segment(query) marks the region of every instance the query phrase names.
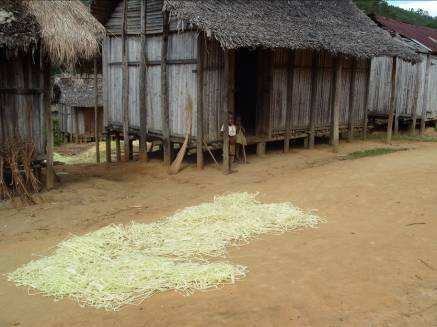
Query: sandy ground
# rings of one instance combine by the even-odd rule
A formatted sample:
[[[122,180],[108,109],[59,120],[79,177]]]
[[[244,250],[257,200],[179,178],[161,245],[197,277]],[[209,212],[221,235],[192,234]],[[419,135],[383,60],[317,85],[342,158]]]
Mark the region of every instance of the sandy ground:
[[[235,284],[187,296],[172,291],[156,295],[137,306],[129,306],[118,312],[109,312],[81,307],[67,299],[55,303],[52,298],[39,295],[29,296],[27,289],[16,287],[4,278],[0,278],[0,326],[308,326],[437,326],[437,143],[401,143],[411,150],[376,157],[341,161],[342,155],[360,149],[383,146],[377,142],[342,144],[339,154],[333,154],[328,146],[320,146],[313,150],[296,150],[286,155],[276,152],[261,158],[251,156],[249,165],[238,167],[238,173],[225,176],[211,165],[201,172],[190,166],[176,176],[168,176],[159,162],[114,164],[110,167],[82,166],[61,167],[62,186],[42,195],[40,204],[20,209],[0,207],[0,273],[7,273],[43,253],[71,234],[83,234],[111,223],[148,222],[162,217],[184,207],[211,200],[215,194],[232,191],[260,192],[260,200],[268,202],[290,201],[306,210],[315,209],[328,221],[317,229],[291,232],[280,235],[266,235],[248,245],[230,249],[230,261],[248,266],[249,275]]]

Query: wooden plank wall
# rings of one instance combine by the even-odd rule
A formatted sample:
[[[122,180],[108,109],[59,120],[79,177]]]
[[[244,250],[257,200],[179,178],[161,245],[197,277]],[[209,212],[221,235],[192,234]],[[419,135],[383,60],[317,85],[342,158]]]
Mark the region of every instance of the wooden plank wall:
[[[311,96],[311,72],[313,52],[308,50],[299,50],[295,52],[294,73],[291,126],[295,130],[303,130],[307,128],[309,123]],[[281,49],[273,51],[273,88],[270,95],[270,104],[273,132],[277,134],[285,132],[285,121],[286,107],[288,62],[290,55],[290,51]],[[333,73],[333,57],[326,53],[318,53],[316,92],[315,129],[329,128],[331,124],[330,108]],[[366,93],[365,87],[367,70],[368,69],[366,60],[357,60],[355,88],[356,94],[354,105],[353,126],[362,125]],[[340,127],[347,126],[349,118],[349,106],[350,82],[352,74],[352,59],[343,59],[340,118]]]
[[[196,136],[197,128],[195,123],[196,111],[196,72],[197,38],[195,32],[189,31],[182,33],[173,33],[169,35],[168,61],[170,121],[170,128],[171,136],[182,137],[185,131],[185,107],[188,96],[193,99],[192,126],[192,135]],[[105,126],[122,125],[123,120],[121,108],[122,77],[121,52],[121,37],[107,37],[105,41],[103,60],[106,73],[104,79],[104,96],[106,105]],[[147,83],[147,128],[149,132],[160,133],[162,125],[160,111],[160,65],[156,63],[161,60],[161,36],[147,36],[146,46],[147,56],[149,63],[146,73]],[[139,105],[139,73],[140,41],[139,36],[128,36],[129,57],[129,107],[130,127],[138,130],[140,126]]]
[[[162,12],[163,0],[147,0],[146,7],[146,28],[147,34],[155,34],[162,33],[163,19]],[[129,0],[128,3],[127,28],[128,34],[140,34],[141,23],[140,16],[141,0]],[[122,0],[117,6],[106,24],[106,28],[109,34],[120,34],[122,30],[123,4]],[[170,31],[176,31],[180,23],[176,19],[172,19],[170,25]]]
[[[39,155],[44,154],[43,117],[43,112],[39,100],[40,95],[39,80],[40,75],[39,68],[39,54],[30,52],[26,54],[19,53],[18,57],[12,57],[8,60],[0,60],[0,145],[10,139],[20,139],[24,141],[33,142]]]
[[[93,136],[94,130],[94,108],[90,107],[80,108],[73,108],[69,106],[62,104],[58,104],[58,112],[59,126],[60,132],[75,135],[77,130],[80,136]],[[99,130],[100,136],[104,130],[103,121],[103,108],[99,107],[98,115],[99,123]],[[76,124],[78,125],[76,130]]]
[[[204,51],[204,73],[203,102],[204,108],[203,121],[204,138],[209,142],[220,139],[220,132],[223,121],[223,107],[225,106],[227,86],[224,76],[224,52],[217,41],[206,39],[206,47]]]
[[[385,57],[372,58],[369,105],[369,110],[370,114],[380,114],[384,115],[388,113],[391,88],[391,68],[392,70],[391,58]],[[396,112],[400,115],[411,117],[412,113],[416,79],[416,67],[410,63],[397,59],[398,72],[397,81],[397,95],[395,101]],[[437,57],[433,56],[432,61],[428,95],[428,118],[437,117]],[[422,62],[418,64],[420,73],[419,80],[419,93],[417,109],[417,118],[421,117],[424,95],[424,85],[426,66],[426,55],[422,54]]]

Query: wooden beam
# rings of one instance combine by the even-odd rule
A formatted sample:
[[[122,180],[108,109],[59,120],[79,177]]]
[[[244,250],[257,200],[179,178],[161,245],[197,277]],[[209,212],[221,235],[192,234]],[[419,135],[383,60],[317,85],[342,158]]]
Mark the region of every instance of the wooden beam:
[[[357,62],[356,58],[352,58],[351,75],[350,79],[349,100],[348,122],[348,140],[350,143],[353,139],[353,122],[355,111],[354,113],[354,108],[356,93],[355,87],[356,81],[356,72]]]
[[[415,66],[416,70],[414,93],[413,103],[412,112],[412,120],[410,128],[410,134],[414,137],[416,133],[417,115],[418,104],[420,89],[420,64],[416,62]]]
[[[199,33],[197,41],[197,120],[196,118],[197,124],[197,169],[204,169],[203,142],[203,109],[203,88],[204,78],[203,67],[204,49],[203,34]]]
[[[311,72],[311,84],[310,114],[309,127],[308,148],[310,149],[314,148],[315,138],[315,119],[316,109],[317,81],[317,77],[318,69],[317,68],[319,55],[314,50],[313,54]]]
[[[129,159],[132,160],[133,160],[134,157],[133,152],[134,152],[133,149],[133,140],[131,137],[129,140]]]
[[[147,0],[141,0],[141,12],[140,16],[141,24],[140,52],[139,79],[139,89],[140,123],[139,152],[139,160],[144,161],[148,160],[146,142],[147,138],[147,98],[146,100],[147,94],[146,90],[147,84],[146,67],[145,62],[147,61],[146,46],[146,20]]]
[[[227,87],[225,94],[225,104],[223,107],[222,117],[223,121],[223,170],[225,174],[230,174],[229,149],[229,129],[228,122],[229,116],[228,118],[229,102],[229,87],[230,59],[230,55],[227,49],[224,56],[224,77],[225,83]]]
[[[396,105],[396,98],[395,100],[394,117],[394,134],[397,135],[399,134],[399,112],[400,106]],[[397,95],[397,78],[396,80],[396,97]],[[397,62],[397,59],[396,60]]]
[[[120,137],[120,133],[118,132],[116,132],[115,136],[116,154],[116,158],[117,162],[120,162],[121,160],[121,154]]]
[[[96,159],[96,163],[100,163],[99,131],[98,106],[98,75],[97,58],[95,58],[94,61],[94,95],[95,99],[94,104],[94,131],[95,141]]]
[[[167,64],[168,43],[169,27],[169,14],[166,10],[163,13],[163,26],[161,56],[161,114],[162,126],[163,144],[164,160],[164,164],[168,166],[171,164],[171,150],[170,133],[169,110],[168,81]]]
[[[286,106],[285,129],[284,152],[287,153],[290,151],[291,125],[292,125],[291,118],[292,120],[292,107],[294,80],[294,67],[295,51],[291,50],[293,51],[289,51],[289,62],[287,74],[287,91]]]
[[[75,129],[75,143],[79,143],[79,122],[77,110],[71,110],[71,113],[75,112],[74,113]]]
[[[111,135],[109,130],[107,129],[104,134],[105,134],[105,138],[106,154],[106,163],[109,164],[110,164],[112,160],[111,155]]]
[[[431,55],[428,54],[427,57],[424,86],[423,93],[422,116],[421,114],[420,136],[423,136],[425,131],[426,121],[426,115],[428,107],[428,95],[429,83],[431,76]]]
[[[372,60],[368,58],[367,65],[366,84],[366,93],[364,103],[363,125],[363,130],[362,139],[365,140],[367,139],[368,119],[368,115],[369,109],[368,107],[370,94],[370,88],[371,70],[371,66]]]
[[[331,144],[335,152],[337,151],[339,143],[339,119],[340,115],[341,95],[342,68],[342,58],[343,57],[339,56],[335,58],[335,69],[334,74],[332,94],[331,125]]]
[[[128,54],[127,29],[127,18],[128,4],[128,0],[124,0],[123,14],[122,25],[122,60],[123,64],[122,75],[122,95],[123,117],[123,128],[124,150],[124,160],[129,162],[129,81],[128,58]]]
[[[51,109],[50,102],[51,104],[50,96],[51,84],[51,80],[50,75],[51,65],[49,59],[44,60],[43,50],[40,48],[40,68],[42,68],[40,71],[40,80],[43,84],[40,86],[44,88],[43,110],[44,114],[44,123],[46,131],[46,189],[49,190],[53,189],[54,185],[54,179],[55,175],[54,171],[53,152],[54,141],[53,136],[53,125]]]
[[[396,89],[397,79],[397,58],[393,56],[392,63],[391,84],[391,93],[389,107],[388,119],[387,126],[387,138],[386,142],[391,143],[392,136],[393,120],[394,113],[395,109],[396,92],[397,88]]]

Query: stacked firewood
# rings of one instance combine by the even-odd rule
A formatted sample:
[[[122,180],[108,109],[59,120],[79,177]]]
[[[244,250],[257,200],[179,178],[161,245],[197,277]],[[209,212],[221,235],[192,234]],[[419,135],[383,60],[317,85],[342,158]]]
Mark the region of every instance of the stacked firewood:
[[[0,146],[0,199],[6,199],[19,198],[23,203],[32,204],[36,202],[33,194],[39,192],[40,184],[35,172],[35,168],[33,164],[36,156],[35,145],[32,143],[16,141],[9,141]]]

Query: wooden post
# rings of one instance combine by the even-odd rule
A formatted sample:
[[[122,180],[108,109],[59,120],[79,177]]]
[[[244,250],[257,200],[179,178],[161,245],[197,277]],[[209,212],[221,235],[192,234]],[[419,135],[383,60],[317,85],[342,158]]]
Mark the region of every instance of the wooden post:
[[[351,75],[350,85],[349,96],[349,101],[348,122],[348,140],[350,143],[353,139],[353,127],[354,109],[354,105],[356,93],[355,87],[356,81],[356,76],[357,62],[356,58],[352,58]]]
[[[121,160],[121,154],[120,137],[120,133],[118,132],[116,132],[115,137],[116,137],[115,141],[116,145],[116,159],[119,163]]]
[[[285,129],[286,129],[285,133],[284,148],[284,152],[287,153],[290,151],[291,125],[292,113],[292,105],[294,81],[294,63],[295,51],[289,51],[289,61],[287,79],[287,91],[286,108]]]
[[[342,58],[343,57],[339,56],[335,58],[335,70],[334,74],[332,94],[331,117],[331,144],[333,147],[334,152],[336,152],[338,148],[339,142],[339,122],[341,99],[341,91],[342,69]]]
[[[112,160],[111,155],[111,135],[109,130],[107,128],[104,134],[105,134],[105,138],[106,154],[106,162],[107,164],[111,163]]]
[[[368,114],[369,108],[368,108],[370,93],[370,86],[371,70],[371,66],[372,60],[368,59],[367,71],[366,82],[366,94],[364,102],[363,126],[363,130],[362,139],[365,141],[367,139],[368,119]]]
[[[228,121],[229,99],[229,83],[230,77],[229,79],[230,67],[230,56],[229,51],[225,50],[224,63],[224,76],[225,84],[227,85],[227,89],[225,93],[225,104],[223,107],[222,120],[223,118],[223,170],[225,174],[230,174],[229,147],[229,130]]]
[[[169,106],[168,89],[167,59],[168,48],[169,26],[169,13],[166,11],[164,11],[163,16],[163,30],[162,37],[161,60],[161,109],[162,127],[164,160],[164,164],[168,166],[171,164],[171,156],[172,152],[170,138]]]
[[[139,152],[139,161],[147,161],[148,157],[147,156],[146,139],[147,141],[147,102],[146,98],[147,94],[146,89],[147,86],[146,67],[146,15],[147,5],[146,0],[141,0],[141,12],[140,16],[141,24],[140,56],[139,75],[139,89],[140,123]]]
[[[98,71],[97,62],[97,58],[95,58],[94,61],[94,90],[95,94],[94,113],[94,129],[96,156],[96,163],[100,163],[99,131],[98,108],[98,80],[97,69]]]
[[[229,80],[228,84],[229,88],[228,89],[229,96],[228,97],[228,112],[234,116],[235,116],[235,80],[236,76],[235,74],[236,54],[235,50],[229,50]]]
[[[410,134],[414,137],[416,133],[417,115],[418,103],[420,88],[420,65],[421,64],[417,63],[415,64],[416,68],[416,78],[415,82],[414,95],[412,111],[412,120],[410,128]]]
[[[130,138],[129,141],[129,160],[133,160],[134,156],[133,155],[133,139]]]
[[[259,142],[258,144],[257,142],[257,147],[256,152],[257,156],[264,156],[266,153],[266,142]]]
[[[424,85],[423,94],[422,115],[421,115],[420,136],[423,136],[425,131],[426,121],[426,116],[428,104],[428,94],[429,84],[431,72],[431,57],[428,53],[427,57],[426,68]]]
[[[127,30],[127,18],[128,4],[128,0],[124,0],[123,16],[122,23],[122,61],[123,65],[122,76],[122,95],[123,117],[123,127],[124,149],[125,149],[124,156],[124,160],[127,161],[129,160],[129,82],[128,59],[128,53]]]
[[[197,137],[197,169],[204,169],[203,142],[203,105],[203,85],[204,81],[203,70],[204,44],[203,39],[203,34],[199,33],[197,41],[197,118]]]
[[[75,131],[75,142],[76,144],[79,143],[79,125],[78,114],[77,109],[73,110],[72,108],[71,110],[72,114],[74,112]]]
[[[309,128],[308,147],[310,149],[314,148],[315,138],[315,125],[316,103],[317,88],[318,58],[318,53],[314,51],[313,54],[311,72],[311,84],[310,114]]]
[[[395,109],[396,92],[397,88],[396,89],[397,79],[397,58],[393,56],[392,63],[391,85],[391,93],[389,107],[388,119],[387,126],[387,138],[386,142],[391,143],[392,136],[393,120],[394,113]]]
[[[397,135],[399,134],[399,107],[400,106],[396,105],[396,98],[395,101],[394,118],[394,134]],[[396,96],[397,94],[397,79],[396,81]]]
[[[43,82],[44,98],[43,102],[44,106],[43,110],[44,112],[44,118],[46,133],[46,189],[49,190],[53,189],[54,185],[54,179],[55,175],[54,171],[53,152],[54,141],[53,138],[53,124],[51,111],[50,104],[50,95],[51,85],[50,70],[51,66],[48,58],[45,63],[44,61],[43,52],[40,48],[40,67],[42,68],[40,72],[41,76],[40,82]]]

